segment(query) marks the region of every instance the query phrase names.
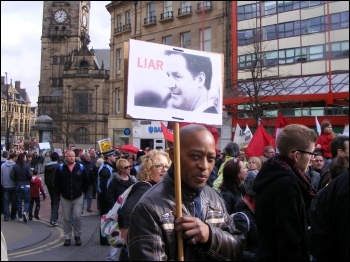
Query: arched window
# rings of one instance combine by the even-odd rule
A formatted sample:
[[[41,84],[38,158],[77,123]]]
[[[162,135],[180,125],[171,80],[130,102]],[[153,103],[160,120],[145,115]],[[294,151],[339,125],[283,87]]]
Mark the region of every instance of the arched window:
[[[86,60],[82,60],[80,63],[79,67],[82,69],[88,69],[89,65],[89,64]]]
[[[76,129],[76,137],[75,135],[76,139],[76,143],[80,143],[85,144],[89,143],[89,133],[87,129],[83,127]]]

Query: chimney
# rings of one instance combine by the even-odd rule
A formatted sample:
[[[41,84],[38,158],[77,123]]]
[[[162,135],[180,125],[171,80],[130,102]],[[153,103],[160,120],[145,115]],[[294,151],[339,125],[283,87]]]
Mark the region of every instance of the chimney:
[[[5,76],[1,76],[1,85],[4,85],[5,83]]]
[[[21,87],[20,86],[21,82],[19,81],[15,81],[15,86],[16,90],[20,90]]]

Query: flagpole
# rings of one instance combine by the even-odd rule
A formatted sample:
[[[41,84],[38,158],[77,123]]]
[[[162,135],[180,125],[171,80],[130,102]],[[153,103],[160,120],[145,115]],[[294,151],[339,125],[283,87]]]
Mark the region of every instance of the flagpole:
[[[180,158],[180,145],[179,128],[179,124],[178,122],[174,122],[174,176],[175,188],[176,210],[176,218],[182,217],[182,203],[181,182]],[[180,231],[181,232],[177,232],[177,236],[178,256],[178,261],[184,261],[183,242],[182,232]]]

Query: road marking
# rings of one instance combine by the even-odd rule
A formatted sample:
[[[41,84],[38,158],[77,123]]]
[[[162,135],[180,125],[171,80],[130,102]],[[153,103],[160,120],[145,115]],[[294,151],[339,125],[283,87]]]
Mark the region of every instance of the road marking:
[[[56,248],[62,245],[62,238],[64,235],[63,229],[57,226],[53,228],[59,232],[59,237],[55,240],[39,247],[32,248],[27,250],[23,251],[12,252],[8,254],[8,257],[11,258],[18,258],[22,257],[36,254],[51,250],[51,249]],[[41,221],[43,220],[37,222],[42,223],[48,225],[46,226],[51,226],[49,222],[47,221]],[[38,243],[36,243],[32,245],[36,245]]]

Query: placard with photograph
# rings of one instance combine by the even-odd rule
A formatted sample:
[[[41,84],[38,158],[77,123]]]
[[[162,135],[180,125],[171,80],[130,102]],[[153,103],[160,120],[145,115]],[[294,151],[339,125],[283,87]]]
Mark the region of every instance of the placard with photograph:
[[[149,119],[166,121],[187,122],[221,125],[222,121],[223,65],[223,54],[193,50],[130,39],[129,43],[127,97],[126,113],[127,117],[139,119]]]

